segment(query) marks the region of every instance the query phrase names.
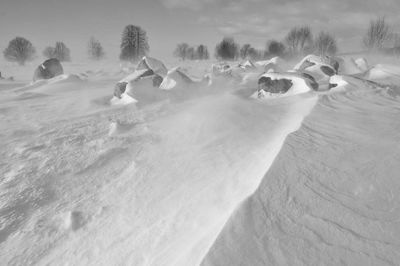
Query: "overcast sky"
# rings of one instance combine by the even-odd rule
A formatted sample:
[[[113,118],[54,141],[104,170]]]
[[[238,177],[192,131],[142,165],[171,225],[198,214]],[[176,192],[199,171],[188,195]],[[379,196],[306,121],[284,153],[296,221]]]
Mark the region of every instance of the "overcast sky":
[[[291,27],[307,24],[311,26],[315,34],[321,30],[329,31],[337,37],[340,50],[346,52],[360,49],[360,40],[370,20],[384,14],[395,31],[400,31],[400,0],[280,0],[104,0],[0,0],[0,47],[3,51],[9,40],[16,36],[22,36],[31,40],[40,54],[44,47],[59,40],[63,41],[71,48],[73,60],[85,59],[86,43],[90,36],[98,38],[103,44],[109,57],[117,57],[121,33],[125,25],[132,24],[142,26],[147,32],[152,56],[165,58],[170,56],[176,44],[183,41],[193,45],[205,43],[212,52],[216,43],[224,36],[233,36],[240,43],[250,43],[259,48],[264,47],[266,42],[271,39],[282,39]]]

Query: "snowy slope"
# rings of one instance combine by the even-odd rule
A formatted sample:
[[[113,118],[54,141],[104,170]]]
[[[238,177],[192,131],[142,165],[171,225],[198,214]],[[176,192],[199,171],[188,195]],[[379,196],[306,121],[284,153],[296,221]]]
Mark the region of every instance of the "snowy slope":
[[[233,214],[201,265],[397,265],[400,259],[400,199],[399,160],[400,128],[399,113],[400,91],[364,87],[360,87],[356,90],[323,96],[298,131],[290,135],[271,168],[264,177],[260,186],[254,194],[243,202]]]
[[[178,100],[172,98],[143,105],[128,104],[114,106],[110,104],[115,83],[126,75],[116,67],[108,66],[101,70],[92,70],[86,65],[69,65],[65,75],[48,81],[31,84],[23,79],[1,84],[0,97],[0,233],[0,256],[2,263],[13,265],[196,265],[228,265],[299,264],[310,265],[348,263],[395,264],[399,257],[398,229],[399,183],[396,178],[399,136],[397,91],[377,88],[373,83],[363,82],[356,78],[337,76],[333,79],[341,89],[323,94],[312,92],[261,101],[237,93],[244,88],[253,91],[258,88],[221,77],[193,92],[181,93]],[[208,70],[203,66],[185,66],[200,77]],[[377,66],[388,76],[397,69]],[[386,77],[372,72],[380,81]]]
[[[200,263],[235,207],[258,187],[262,175],[269,167],[279,150],[287,134],[297,129],[305,115],[309,113],[316,101],[316,95],[306,95],[296,98],[266,102],[261,102],[236,96],[229,82],[216,82],[213,88],[206,87],[201,97],[188,96],[187,101],[171,102],[160,102],[139,108],[134,105],[118,107],[110,106],[113,84],[118,80],[92,75],[83,80],[67,75],[47,81],[1,91],[1,140],[4,144],[1,153],[1,166],[0,256],[4,262],[14,264],[37,264],[104,265],[117,264],[140,265],[195,265]]]

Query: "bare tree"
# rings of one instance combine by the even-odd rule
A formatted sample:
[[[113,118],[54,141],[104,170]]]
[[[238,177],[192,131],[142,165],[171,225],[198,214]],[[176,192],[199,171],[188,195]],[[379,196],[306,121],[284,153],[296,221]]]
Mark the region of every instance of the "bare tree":
[[[93,37],[91,37],[88,43],[88,54],[90,59],[95,60],[99,60],[103,58],[105,54],[103,48],[101,44],[98,40]]]
[[[372,50],[380,50],[383,48],[384,44],[388,39],[390,36],[390,28],[388,24],[386,22],[384,17],[381,17],[377,19],[372,21],[371,21],[368,29],[363,39],[363,43],[366,48],[371,51]]]
[[[283,56],[286,49],[285,45],[283,43],[273,40],[267,44],[267,50],[270,55],[277,56]]]
[[[182,59],[183,60],[189,59],[190,60],[197,60],[195,59],[204,60],[209,59],[209,55],[208,50],[206,46],[202,44],[196,47],[192,47],[190,46],[186,43],[182,43],[178,44],[174,51],[174,56]]]
[[[398,33],[392,33],[391,38],[390,38],[392,42],[392,48],[393,46],[392,50],[394,51],[392,51],[394,55],[399,56],[400,54],[400,34]]]
[[[313,42],[313,36],[310,27],[306,26],[305,26],[298,28],[299,27],[292,28],[287,35],[285,39],[287,45],[289,49],[292,54],[302,54],[306,53],[309,49],[311,49]]]
[[[43,55],[47,58],[53,58],[54,56],[54,47],[49,46],[47,47],[43,50]]]
[[[241,48],[239,52],[241,58],[244,59],[248,58],[249,57],[249,53],[252,47],[250,44],[244,44]]]
[[[252,60],[259,60],[262,56],[263,54],[264,53],[258,50],[253,47],[251,47],[248,51],[248,58]]]
[[[6,60],[13,62],[17,62],[20,65],[24,65],[26,61],[31,61],[34,57],[36,51],[31,42],[28,40],[22,37],[17,37],[15,38],[9,42],[8,47],[4,50],[3,54]]]
[[[218,58],[225,60],[233,60],[237,58],[239,53],[239,50],[237,42],[236,44],[233,38],[225,38],[218,44],[217,45],[215,51],[215,56]]]
[[[206,46],[202,44],[198,46],[196,50],[197,58],[201,60],[205,60],[209,59],[209,55],[208,51],[207,46]]]
[[[181,58],[183,60],[185,60],[187,57],[187,50],[189,49],[189,45],[186,43],[181,43],[179,44],[178,44],[174,51],[173,55],[176,57]]]
[[[43,55],[48,58],[55,58],[62,62],[65,61],[71,61],[70,50],[64,43],[59,41],[60,42],[56,42],[55,47],[46,47],[43,52]]]
[[[60,62],[67,61],[71,61],[70,50],[63,42],[56,42],[55,48],[54,51],[55,56],[54,57],[58,59]]]
[[[120,60],[129,61],[136,61],[142,57],[146,55],[149,50],[149,47],[146,32],[140,26],[129,25],[125,27],[122,35],[121,46]]]
[[[189,60],[193,60],[197,59],[196,51],[195,51],[194,47],[189,47],[187,50],[187,54],[186,56]]]
[[[319,54],[320,55],[332,55],[336,54],[337,50],[337,44],[336,40],[333,36],[326,32],[320,32],[318,36],[316,38],[314,42],[314,44],[315,52]]]

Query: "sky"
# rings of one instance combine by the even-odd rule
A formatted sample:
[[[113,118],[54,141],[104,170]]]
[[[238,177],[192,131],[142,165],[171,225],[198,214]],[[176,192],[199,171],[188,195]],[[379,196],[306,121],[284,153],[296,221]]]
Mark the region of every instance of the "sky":
[[[379,16],[385,16],[395,32],[400,32],[400,0],[394,0],[229,0],[0,0],[0,50],[4,49],[12,38],[19,36],[29,39],[35,46],[40,57],[44,48],[62,40],[71,50],[73,61],[86,60],[86,49],[89,38],[93,36],[101,41],[109,58],[118,58],[122,29],[129,24],[141,26],[147,32],[150,48],[150,54],[155,57],[170,58],[177,43],[186,42],[191,45],[206,44],[212,54],[216,44],[225,36],[234,37],[239,44],[249,43],[258,48],[263,48],[269,39],[282,40],[292,26],[310,25],[315,35],[322,30],[327,31],[336,36],[341,53],[361,50],[361,40],[371,19],[375,19]]]

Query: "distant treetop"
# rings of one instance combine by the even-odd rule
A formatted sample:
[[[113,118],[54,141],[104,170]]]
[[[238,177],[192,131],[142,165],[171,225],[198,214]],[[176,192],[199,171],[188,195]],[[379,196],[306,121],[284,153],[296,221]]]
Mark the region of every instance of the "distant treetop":
[[[8,46],[3,52],[4,58],[9,61],[12,62],[16,62],[21,65],[24,65],[26,61],[32,61],[36,53],[36,49],[35,49],[30,41],[22,37],[17,37],[15,38],[9,42]]]
[[[131,62],[137,61],[148,53],[149,49],[148,39],[146,33],[141,27],[132,25],[127,25],[124,29],[122,35],[120,49],[121,47],[120,60],[127,61],[133,61]]]

